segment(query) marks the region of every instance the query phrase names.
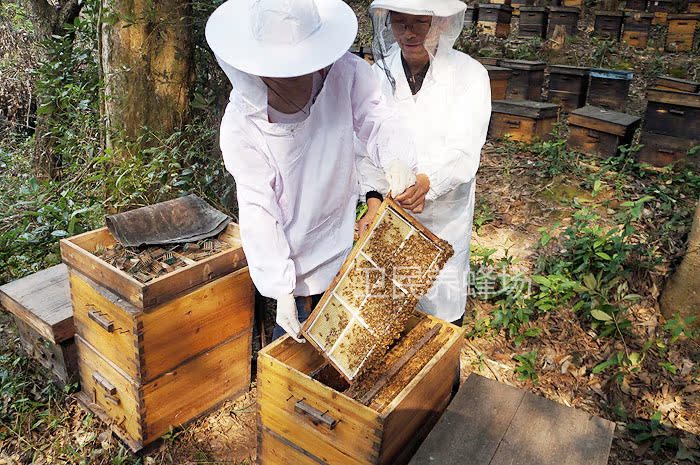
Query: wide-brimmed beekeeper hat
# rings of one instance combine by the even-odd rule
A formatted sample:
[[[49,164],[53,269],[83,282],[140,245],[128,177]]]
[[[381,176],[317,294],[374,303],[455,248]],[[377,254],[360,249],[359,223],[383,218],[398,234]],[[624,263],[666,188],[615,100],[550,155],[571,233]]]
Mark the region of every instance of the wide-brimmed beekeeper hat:
[[[381,9],[415,15],[428,15],[442,17],[447,17],[455,15],[466,10],[466,4],[458,0],[374,0],[370,6],[370,11],[376,9]]]
[[[341,0],[228,0],[214,11],[206,25],[206,40],[218,59],[241,71],[258,76],[271,77],[292,77],[304,75],[327,67],[343,55],[353,43],[357,33],[357,19],[351,8]]]

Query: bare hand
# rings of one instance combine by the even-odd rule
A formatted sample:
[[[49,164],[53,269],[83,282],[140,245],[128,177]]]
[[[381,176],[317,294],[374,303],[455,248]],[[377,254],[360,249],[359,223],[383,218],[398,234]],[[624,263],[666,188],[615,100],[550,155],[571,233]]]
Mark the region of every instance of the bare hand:
[[[415,213],[422,213],[425,203],[425,198],[430,188],[430,181],[426,174],[418,174],[416,177],[416,183],[407,189],[400,195],[394,198],[402,207]]]
[[[367,200],[368,210],[362,218],[358,221],[356,226],[358,231],[358,235],[360,238],[369,227],[373,221],[380,206],[381,206],[381,202],[376,198],[371,198]]]

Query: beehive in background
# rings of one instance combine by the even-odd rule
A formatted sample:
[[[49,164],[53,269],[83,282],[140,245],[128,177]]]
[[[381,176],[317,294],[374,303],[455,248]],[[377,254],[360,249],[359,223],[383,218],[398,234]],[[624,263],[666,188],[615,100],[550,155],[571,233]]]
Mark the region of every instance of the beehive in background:
[[[393,201],[387,199],[379,210],[371,229],[358,242],[333,282],[303,327],[303,334],[348,381],[352,381],[377,358],[381,356],[400,333],[421,296],[427,292],[443,266],[453,253],[451,246],[420,225]]]

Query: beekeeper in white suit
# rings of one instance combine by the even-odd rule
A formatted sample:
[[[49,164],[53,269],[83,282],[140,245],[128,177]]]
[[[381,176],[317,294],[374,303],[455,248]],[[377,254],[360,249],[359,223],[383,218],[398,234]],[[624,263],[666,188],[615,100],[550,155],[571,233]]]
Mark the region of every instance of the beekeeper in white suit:
[[[415,182],[415,151],[400,124],[390,111],[368,64],[347,52],[357,34],[357,20],[352,10],[341,0],[228,0],[209,17],[205,38],[234,87],[221,124],[220,142],[225,164],[236,182],[242,243],[254,282],[262,295],[277,299],[276,337],[284,331],[300,341],[300,311],[302,319],[308,317],[310,297],[324,293],[352,247],[358,189],[353,137],[367,144],[370,161],[381,167],[392,192],[402,192]]]
[[[430,230],[453,246],[455,254],[447,263],[429,293],[420,300],[419,309],[443,319],[461,325],[465,310],[468,289],[469,251],[474,207],[475,179],[480,160],[480,153],[486,137],[491,110],[489,77],[484,67],[469,56],[452,48],[462,29],[466,5],[459,0],[375,0],[369,7],[374,28],[373,49],[375,61],[373,68],[375,76],[396,112],[408,126],[417,146],[418,167],[416,184],[395,199]],[[365,168],[360,170],[360,177],[367,190],[382,183],[382,172],[375,170],[373,177],[365,177],[366,165],[371,165],[371,157],[361,161]],[[371,215],[378,207],[376,200],[368,199]],[[368,226],[364,219],[358,227],[362,230]],[[385,184],[379,191],[384,193],[390,188]]]

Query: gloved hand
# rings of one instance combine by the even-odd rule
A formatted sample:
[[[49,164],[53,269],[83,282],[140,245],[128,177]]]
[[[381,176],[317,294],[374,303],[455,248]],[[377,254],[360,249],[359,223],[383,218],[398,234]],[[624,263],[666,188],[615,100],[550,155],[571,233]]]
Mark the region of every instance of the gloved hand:
[[[389,184],[389,188],[393,197],[399,196],[401,194],[408,188],[416,183],[416,176],[414,171],[409,167],[407,163],[399,159],[395,159],[390,161],[385,171],[386,180]]]
[[[305,342],[305,340],[300,337],[301,325],[298,319],[298,315],[294,296],[290,294],[277,300],[276,319],[276,323],[285,330],[285,332],[298,342]]]

